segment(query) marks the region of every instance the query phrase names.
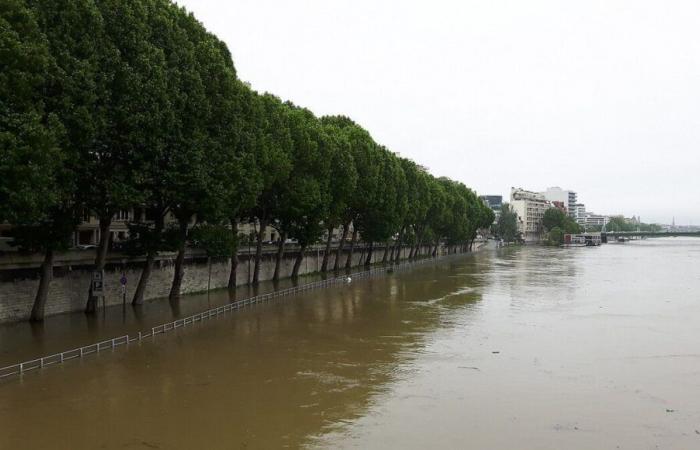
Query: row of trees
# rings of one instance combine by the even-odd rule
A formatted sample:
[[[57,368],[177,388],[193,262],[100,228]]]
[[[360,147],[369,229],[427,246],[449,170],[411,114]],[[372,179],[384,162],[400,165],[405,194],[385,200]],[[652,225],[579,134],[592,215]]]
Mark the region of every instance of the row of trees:
[[[281,234],[275,278],[280,277],[279,264],[286,238],[296,238],[301,248],[291,275],[298,275],[305,248],[329,233],[322,270],[328,270],[332,230],[341,226],[343,231],[333,269],[337,271],[344,241],[351,229],[350,253],[359,237],[370,246],[366,262],[370,264],[374,243],[386,243],[383,262],[399,257],[398,246],[411,244],[411,257],[420,244],[464,246],[493,221],[493,214],[467,186],[447,178],[435,178],[411,160],[401,158],[375,142],[367,131],[345,116],[315,117],[312,112],[269,94],[258,94],[238,79],[227,46],[207,31],[191,14],[167,0],[5,0],[0,18],[0,46],[3,55],[0,79],[0,220],[16,224],[15,239],[20,248],[45,254],[31,319],[42,320],[56,252],[64,250],[85,210],[99,217],[100,239],[95,261],[96,271],[105,267],[112,218],[120,209],[145,208],[149,220],[130,223],[129,252],[147,257],[132,303],[141,304],[158,251],[177,251],[170,299],[179,298],[187,242],[213,243],[213,255],[229,254],[231,261],[230,287],[236,286],[237,225],[242,221],[256,222],[258,234],[253,282],[258,283],[264,230],[269,224]],[[86,311],[93,312],[97,301],[89,291]]]
[[[605,230],[611,232],[632,232],[636,231],[651,232],[658,232],[662,230],[661,226],[657,224],[652,224],[642,223],[638,221],[629,221],[622,216],[611,216],[605,227]],[[597,232],[603,227],[598,227]]]

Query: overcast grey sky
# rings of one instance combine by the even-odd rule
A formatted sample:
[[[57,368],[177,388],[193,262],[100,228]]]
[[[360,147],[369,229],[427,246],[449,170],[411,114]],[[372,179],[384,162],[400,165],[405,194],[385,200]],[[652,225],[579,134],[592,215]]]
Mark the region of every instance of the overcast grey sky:
[[[700,1],[595,1],[483,0],[457,1],[299,0],[295,1],[235,0],[182,0],[178,1],[229,45],[239,76],[259,91],[268,91],[311,109],[317,114],[346,114],[368,129],[379,143],[428,167],[433,174],[458,179],[482,194],[508,194],[512,185],[540,191],[551,185],[575,190],[589,211],[608,214],[640,215],[646,221],[700,224],[700,153]]]

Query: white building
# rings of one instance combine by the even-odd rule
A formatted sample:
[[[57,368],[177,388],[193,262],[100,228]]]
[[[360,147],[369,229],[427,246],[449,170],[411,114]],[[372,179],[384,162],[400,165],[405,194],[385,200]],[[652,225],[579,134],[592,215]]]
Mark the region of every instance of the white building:
[[[605,226],[609,221],[609,216],[600,215],[592,213],[586,213],[584,217],[579,220],[577,218],[577,222],[585,227],[590,226]]]
[[[579,203],[574,205],[573,209],[573,213],[572,217],[578,222],[584,219],[586,215],[585,205],[583,204]]]
[[[542,222],[543,217],[546,210],[551,207],[551,202],[547,200],[543,194],[535,192],[524,190],[520,188],[511,188],[510,204],[518,216],[518,226],[523,238],[526,242],[535,242],[540,240],[543,231]]]
[[[577,204],[577,193],[573,191],[569,190],[565,190],[559,187],[549,187],[545,191],[541,193],[545,199],[551,202],[557,201],[562,203],[567,206],[568,215],[575,218],[575,207]]]

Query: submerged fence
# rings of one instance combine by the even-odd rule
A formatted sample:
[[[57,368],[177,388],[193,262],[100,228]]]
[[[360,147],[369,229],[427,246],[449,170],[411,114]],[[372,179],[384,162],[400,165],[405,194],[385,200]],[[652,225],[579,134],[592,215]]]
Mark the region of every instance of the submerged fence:
[[[404,270],[420,265],[464,254],[452,254],[435,258],[431,257],[423,259],[395,264],[390,264],[331,278],[258,295],[233,302],[182,318],[155,326],[147,330],[134,334],[121,336],[66,351],[0,368],[0,379],[16,375],[20,375],[26,372],[54,365],[61,364],[72,359],[80,358],[106,350],[113,350],[118,347],[169,332],[179,328],[216,317],[222,314],[272,300],[281,297],[290,296],[303,292],[339,284],[344,284],[351,280],[368,278],[380,274],[391,273]]]

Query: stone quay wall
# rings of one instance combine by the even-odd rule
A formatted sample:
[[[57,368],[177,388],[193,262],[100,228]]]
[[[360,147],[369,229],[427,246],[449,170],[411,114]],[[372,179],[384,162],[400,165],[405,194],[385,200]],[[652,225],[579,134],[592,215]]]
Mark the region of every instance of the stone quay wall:
[[[81,251],[57,256],[45,311],[46,316],[84,310],[93,270],[94,251]],[[16,256],[0,259],[0,322],[10,322],[28,320],[39,283],[40,255],[29,255],[24,258]],[[118,254],[110,254],[104,273],[105,301],[106,306],[122,304],[123,296],[120,281],[123,274],[127,277],[126,302],[130,302],[138,283],[144,259],[130,259]],[[206,291],[209,277],[208,259],[201,251],[193,250],[186,255],[182,294]],[[175,254],[165,254],[158,257],[150,277],[144,299],[149,300],[167,297],[173,280]],[[230,258],[211,260],[211,289],[227,288],[230,272]],[[300,275],[319,272],[325,250],[315,247],[307,250],[299,270]],[[254,255],[245,250],[238,254],[237,285],[246,285],[251,278],[254,265]],[[274,272],[276,249],[267,248],[262,256],[259,277],[260,281],[271,280]],[[299,250],[290,248],[284,255],[281,265],[281,278],[289,277]],[[362,246],[354,250],[352,266],[357,267],[364,263],[367,249]],[[384,253],[384,245],[375,245],[372,262],[381,261]],[[341,255],[340,267],[344,268],[349,251],[346,247]],[[329,268],[333,268],[336,252],[332,249],[329,259]],[[410,251],[407,246],[401,249],[401,259],[406,259]],[[424,255],[429,249],[425,247],[420,250]]]

